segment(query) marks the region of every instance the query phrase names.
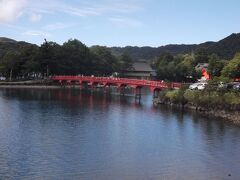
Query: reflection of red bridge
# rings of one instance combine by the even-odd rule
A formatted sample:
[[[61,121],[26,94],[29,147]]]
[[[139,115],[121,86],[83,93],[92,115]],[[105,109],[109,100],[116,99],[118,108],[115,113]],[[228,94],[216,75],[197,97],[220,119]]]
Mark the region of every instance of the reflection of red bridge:
[[[135,91],[136,96],[141,97],[141,89],[144,87],[148,87],[154,94],[154,96],[160,91],[164,89],[175,89],[180,87],[182,85],[179,83],[169,83],[157,81],[144,80],[134,79],[120,78],[104,77],[100,77],[80,76],[53,76],[49,79],[56,81],[57,81],[62,85],[66,84],[64,85],[70,84],[68,85],[76,84],[80,84],[87,83],[92,88],[98,85],[102,85],[104,88],[112,86],[117,86],[121,93],[123,92],[126,86],[133,88]]]

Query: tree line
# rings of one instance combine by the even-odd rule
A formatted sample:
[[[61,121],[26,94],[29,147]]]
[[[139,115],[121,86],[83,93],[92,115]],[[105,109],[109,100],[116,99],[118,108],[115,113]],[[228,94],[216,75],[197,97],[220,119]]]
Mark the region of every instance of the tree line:
[[[85,75],[108,76],[116,72],[121,72],[121,70],[131,68],[133,62],[129,55],[125,53],[118,55],[113,55],[109,48],[101,46],[88,47],[78,40],[72,39],[60,45],[54,42],[45,41],[42,45],[39,46],[31,44],[26,44],[22,45],[16,50],[11,49],[2,56],[0,58],[0,74],[10,80],[15,79],[41,78],[53,75],[77,75],[81,74]],[[217,81],[228,81],[235,78],[240,77],[240,53],[237,53],[233,59],[229,60],[221,59],[217,54],[209,54],[208,50],[204,48],[200,48],[196,52],[189,54],[184,54],[174,55],[167,53],[163,53],[156,59],[151,60],[150,63],[157,73],[157,79],[169,81],[184,82],[192,82],[201,77],[201,73],[194,68],[199,63],[209,63],[208,72],[212,78]]]
[[[195,68],[198,63],[209,63],[207,70],[210,76],[213,81],[225,81],[223,82],[231,81],[235,79],[240,77],[240,53],[236,53],[233,59],[229,60],[223,59],[218,56],[219,55],[213,54],[209,54],[203,47],[194,53],[174,56],[170,54],[166,53],[162,54],[159,58],[152,60],[152,66],[156,69],[157,73],[157,78],[169,81],[188,82],[194,82],[203,75],[202,74],[201,71]]]
[[[60,45],[54,42],[50,42],[46,41],[40,46],[29,44],[22,46],[17,50],[11,50],[5,53],[0,60],[0,73],[4,76],[9,80],[16,79],[41,78],[46,77],[52,75],[80,75],[78,74],[90,75],[105,76],[110,75],[114,72],[119,72],[123,69],[127,68],[131,66],[131,59],[128,55],[124,54],[120,56],[114,56],[106,47],[100,46],[94,46],[89,48],[78,40],[72,39]]]

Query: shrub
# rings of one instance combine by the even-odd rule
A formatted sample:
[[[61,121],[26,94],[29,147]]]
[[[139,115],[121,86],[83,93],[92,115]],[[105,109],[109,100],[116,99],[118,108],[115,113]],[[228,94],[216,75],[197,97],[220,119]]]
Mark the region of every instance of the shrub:
[[[240,93],[238,92],[220,92],[215,90],[215,91],[211,90],[211,91],[207,90],[203,91],[195,91],[187,89],[188,90],[182,89],[178,89],[180,90],[175,90],[163,91],[160,93],[159,98],[164,102],[170,102],[176,104],[180,104],[185,105],[183,104],[189,103],[197,107],[201,106],[201,107],[213,109],[228,109],[228,110],[240,108]]]

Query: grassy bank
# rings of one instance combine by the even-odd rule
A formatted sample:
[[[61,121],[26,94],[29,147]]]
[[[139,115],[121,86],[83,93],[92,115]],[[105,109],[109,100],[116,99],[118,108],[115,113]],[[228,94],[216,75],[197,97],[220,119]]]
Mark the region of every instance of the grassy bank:
[[[186,89],[180,89],[178,90],[172,90],[164,91],[160,92],[159,97],[160,102],[164,103],[175,104],[185,106],[186,104],[190,104],[198,108],[198,107],[212,109],[236,110],[240,110],[240,92],[234,91],[229,91],[223,90],[219,91],[215,90],[207,90],[201,91]]]
[[[183,88],[184,89],[174,90],[161,91],[158,98],[154,100],[155,104],[163,104],[174,105],[187,109],[193,109],[197,111],[202,112],[206,114],[212,115],[216,117],[220,117],[228,120],[236,124],[240,125],[240,92],[235,91],[219,90],[214,90],[208,89],[201,91],[185,89]]]

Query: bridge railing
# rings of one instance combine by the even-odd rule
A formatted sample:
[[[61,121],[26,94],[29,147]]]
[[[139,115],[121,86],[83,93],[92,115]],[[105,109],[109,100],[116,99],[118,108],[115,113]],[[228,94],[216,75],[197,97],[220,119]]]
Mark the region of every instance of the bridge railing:
[[[130,85],[145,86],[152,87],[169,88],[177,88],[181,87],[181,84],[179,83],[170,83],[155,81],[148,80],[130,79],[126,78],[108,77],[101,77],[83,76],[53,76],[49,78],[53,80],[64,81],[80,81],[85,82],[83,81],[90,82],[106,83],[113,84],[123,84]]]

